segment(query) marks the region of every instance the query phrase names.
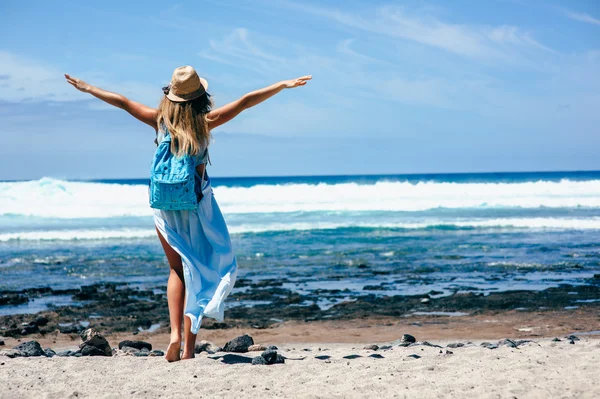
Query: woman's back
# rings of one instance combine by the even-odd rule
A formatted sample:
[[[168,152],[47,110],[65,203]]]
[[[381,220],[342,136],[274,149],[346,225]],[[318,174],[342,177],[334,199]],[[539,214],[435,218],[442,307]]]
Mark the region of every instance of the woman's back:
[[[205,146],[200,145],[200,150],[198,154],[194,155],[195,161],[196,166],[202,165],[208,163],[209,159],[208,147],[203,147]],[[163,125],[163,127],[157,130],[156,145],[160,144],[164,138],[166,134],[166,130]]]

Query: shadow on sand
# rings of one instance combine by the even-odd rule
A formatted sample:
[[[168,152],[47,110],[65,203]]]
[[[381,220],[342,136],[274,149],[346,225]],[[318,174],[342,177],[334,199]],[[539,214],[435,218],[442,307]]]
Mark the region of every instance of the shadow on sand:
[[[244,356],[231,354],[225,354],[227,355],[219,356],[209,357],[210,359],[217,360],[221,359],[221,362],[227,364],[251,364],[252,362],[252,358]]]

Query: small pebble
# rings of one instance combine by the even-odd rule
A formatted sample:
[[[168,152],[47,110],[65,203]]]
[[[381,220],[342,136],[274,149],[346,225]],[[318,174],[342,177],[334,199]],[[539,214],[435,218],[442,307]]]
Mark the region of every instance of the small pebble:
[[[268,348],[264,345],[260,344],[255,344],[250,346],[249,345],[248,350],[249,352],[256,351],[264,351]]]
[[[398,341],[393,342],[396,343],[400,346],[407,346],[411,344],[416,342],[416,338],[413,336],[409,334],[404,334],[400,340]]]
[[[517,346],[518,346],[516,342],[510,339],[505,338],[505,339],[499,341],[497,344],[498,347],[503,346],[507,346],[513,348],[517,348]]]

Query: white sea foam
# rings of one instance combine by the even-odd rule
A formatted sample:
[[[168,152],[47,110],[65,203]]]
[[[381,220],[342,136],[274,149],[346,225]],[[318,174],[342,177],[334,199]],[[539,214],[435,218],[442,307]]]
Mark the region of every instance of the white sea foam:
[[[533,218],[514,218],[448,222],[440,220],[433,220],[421,223],[366,223],[349,221],[337,223],[279,223],[244,225],[230,225],[229,230],[232,234],[303,230],[331,229],[352,227],[369,228],[394,228],[412,230],[431,228],[508,228],[531,229],[582,230],[600,230],[600,217],[583,219]],[[0,234],[0,242],[15,240],[35,241],[58,240],[95,240],[123,238],[128,239],[154,237],[157,232],[153,229],[125,229],[86,229],[16,232]],[[382,256],[389,256],[394,253],[383,253]],[[260,258],[261,252],[254,255]]]
[[[15,240],[35,241],[58,240],[95,240],[121,238],[143,238],[156,236],[156,230],[152,229],[134,229],[106,230],[83,229],[79,230],[61,230],[39,231],[18,232],[10,233],[0,234],[0,242]]]
[[[214,193],[224,214],[289,212],[304,211],[419,211],[438,208],[460,209],[465,208],[567,208],[581,207],[600,208],[600,180],[577,181],[563,180],[558,182],[545,181],[518,183],[448,183],[422,182],[415,184],[407,182],[380,182],[373,184],[344,183],[340,184],[315,184],[256,185],[251,187],[214,187]],[[99,218],[129,216],[150,216],[152,212],[148,205],[147,186],[63,181],[49,178],[44,178],[36,181],[0,183],[0,215],[19,215],[56,218]]]

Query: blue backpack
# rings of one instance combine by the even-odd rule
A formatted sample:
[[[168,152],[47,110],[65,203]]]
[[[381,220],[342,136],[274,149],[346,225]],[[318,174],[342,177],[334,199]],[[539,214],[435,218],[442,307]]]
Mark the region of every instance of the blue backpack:
[[[192,210],[196,209],[202,196],[201,190],[199,189],[200,183],[196,184],[196,165],[195,158],[189,155],[181,156],[176,156],[171,153],[171,136],[167,131],[165,136],[158,146],[155,153],[151,168],[150,185],[150,207],[163,210]]]

